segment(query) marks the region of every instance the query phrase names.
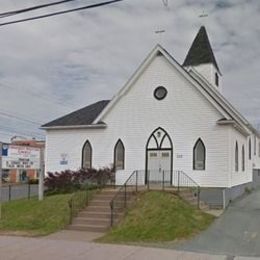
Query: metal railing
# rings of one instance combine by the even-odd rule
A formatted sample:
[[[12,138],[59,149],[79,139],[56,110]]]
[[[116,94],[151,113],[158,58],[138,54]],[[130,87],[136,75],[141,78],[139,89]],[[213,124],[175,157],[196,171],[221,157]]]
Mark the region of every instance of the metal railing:
[[[175,187],[177,187],[177,192],[179,193],[183,190],[190,190],[193,195],[193,196],[197,198],[197,207],[200,208],[200,188],[199,184],[184,172],[182,171],[176,170],[178,171],[174,171],[173,174],[172,185]]]
[[[174,172],[164,170],[160,171],[156,170],[147,170],[149,171],[141,170],[135,170],[120,188],[116,194],[113,198],[110,203],[111,213],[111,226],[115,225],[115,222],[119,220],[121,215],[122,215],[127,207],[133,202],[136,195],[139,190],[164,190],[168,188],[174,189],[178,193],[189,190],[191,191],[193,195],[197,200],[197,205],[199,209],[200,203],[200,188],[199,184],[186,174],[182,171],[172,171]]]
[[[99,190],[103,189],[107,185],[111,186],[111,179],[107,178],[102,178],[104,177],[100,176],[97,178],[93,178],[93,177],[88,179],[87,182],[83,183],[82,184],[80,189],[73,193],[68,203],[69,204],[70,214],[70,225],[72,222],[73,218],[77,216],[80,211],[86,207],[91,199],[93,194]]]
[[[2,189],[2,193],[1,200],[5,202],[13,200],[22,199],[29,199],[33,197],[38,196],[38,184],[22,183],[24,184],[18,183],[16,184],[3,184]]]
[[[161,170],[163,171],[153,170],[148,170],[145,175],[146,175],[145,182],[146,185],[148,190],[153,189],[160,189],[164,190],[167,187],[171,187],[172,185],[172,176],[171,171]]]
[[[77,191],[73,193],[68,203],[69,204],[70,214],[70,225],[72,222],[73,218],[77,216],[79,212],[80,211],[88,205],[90,198],[91,200],[91,195],[93,194],[93,190],[92,190],[88,187],[85,188],[87,189]]]
[[[111,213],[111,225],[112,227],[115,223],[115,222],[119,220],[121,215],[123,214],[125,209],[131,205],[134,200],[136,194],[137,194],[139,186],[143,183],[144,177],[145,177],[144,172],[135,170],[129,177],[125,182],[123,186],[120,188],[113,198],[110,203]]]

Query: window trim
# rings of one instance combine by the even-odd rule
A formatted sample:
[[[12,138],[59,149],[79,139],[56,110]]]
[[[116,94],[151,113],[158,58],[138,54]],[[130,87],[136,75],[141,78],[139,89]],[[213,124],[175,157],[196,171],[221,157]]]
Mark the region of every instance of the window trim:
[[[165,99],[168,93],[167,89],[163,86],[159,86],[157,87],[156,87],[153,94],[154,94],[155,99],[159,100],[159,101],[164,99],[164,97]],[[156,94],[156,92],[160,90],[161,89],[165,91],[165,95],[164,93],[163,97],[158,97]]]
[[[239,155],[238,144],[236,140],[235,151],[235,172],[238,172],[239,170]]]
[[[245,169],[245,147],[243,144],[242,149],[242,153],[241,151],[242,155],[242,170],[244,173]]]
[[[194,146],[193,147],[193,170],[198,171],[205,171],[206,169],[206,148],[204,143],[200,137],[196,142]],[[195,151],[197,146],[200,142],[201,143],[204,149],[204,156],[203,165],[203,169],[196,169]]]
[[[248,155],[250,161],[252,158],[252,150],[251,145],[252,147],[251,141],[251,137],[249,137],[248,146],[249,146],[248,149],[249,154]]]
[[[219,76],[217,72],[215,74],[215,84],[218,88],[219,86]]]
[[[87,140],[84,144],[82,150],[82,157],[81,164],[81,168],[84,169],[83,165],[84,163],[84,150],[87,144],[88,146],[89,144],[90,150],[90,170],[92,167],[93,151],[92,146],[89,140]]]
[[[118,139],[118,140],[115,145],[114,148],[114,167],[115,171],[117,170],[116,163],[116,158],[117,160],[116,155],[117,146],[121,143],[123,148],[123,164],[122,169],[117,169],[120,170],[124,170],[125,168],[125,148],[124,144],[121,139]]]

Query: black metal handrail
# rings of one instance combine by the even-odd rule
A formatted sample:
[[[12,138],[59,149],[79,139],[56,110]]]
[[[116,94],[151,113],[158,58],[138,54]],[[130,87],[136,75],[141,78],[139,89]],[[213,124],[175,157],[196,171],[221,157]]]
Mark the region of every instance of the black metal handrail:
[[[111,221],[110,223],[112,227],[115,223],[115,221],[119,219],[120,214],[123,214],[124,210],[130,205],[133,200],[133,199],[138,191],[138,187],[140,175],[138,170],[134,171],[120,188],[113,198],[112,199],[110,203],[111,213]]]
[[[94,177],[90,177],[85,183],[82,183],[81,188],[73,193],[69,201],[68,201],[70,212],[70,223],[72,223],[73,218],[85,207],[89,204],[89,200],[91,199],[92,195],[92,190],[99,190],[103,189],[110,180],[107,178],[102,178],[102,176],[98,178]]]
[[[158,188],[163,190],[167,188],[176,188],[179,194],[182,190],[192,189],[193,194],[197,199],[197,203],[198,209],[200,206],[200,185],[183,171],[172,171],[174,172],[164,170],[160,171],[156,170],[135,170],[120,188],[112,199],[110,203],[111,213],[111,226],[113,226],[116,220],[119,220],[120,214],[123,214],[125,209],[130,205],[139,189],[138,186],[146,187],[142,190],[146,189],[149,190],[155,189],[158,190]]]
[[[180,190],[183,189],[188,189],[195,190],[194,195],[197,199],[197,207],[200,208],[200,185],[183,171],[178,170],[173,172],[173,181],[172,185],[176,187],[177,187],[177,192],[180,193]]]

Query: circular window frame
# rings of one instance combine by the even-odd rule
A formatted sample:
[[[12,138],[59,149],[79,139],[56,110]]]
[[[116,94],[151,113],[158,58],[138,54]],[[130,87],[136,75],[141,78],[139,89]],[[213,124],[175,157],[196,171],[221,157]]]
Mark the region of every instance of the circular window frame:
[[[158,100],[162,100],[166,97],[168,93],[167,89],[163,86],[158,86],[154,91],[154,97]],[[165,91],[164,92],[163,96],[159,97],[157,93],[157,92],[161,90]]]

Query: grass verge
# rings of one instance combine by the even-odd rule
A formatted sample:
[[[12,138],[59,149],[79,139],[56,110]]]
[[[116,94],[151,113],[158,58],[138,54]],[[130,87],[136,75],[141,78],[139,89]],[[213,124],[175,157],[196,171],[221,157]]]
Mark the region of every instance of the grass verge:
[[[214,219],[214,217],[192,207],[178,197],[170,193],[164,192],[145,192],[147,193],[140,194],[134,207],[130,209],[122,222],[100,239],[97,240],[100,242],[116,243],[125,242],[148,242],[171,241],[179,239],[185,239],[207,228],[211,224]]]
[[[65,227],[69,222],[70,217],[70,213],[69,209],[68,202],[71,197],[71,194],[66,194],[62,195],[58,195],[48,196],[42,201],[38,201],[36,197],[30,200],[19,200],[3,203],[2,208],[2,218],[0,221],[0,232],[9,233],[16,233],[26,235],[31,235],[35,236],[40,235],[46,235],[61,229]]]

